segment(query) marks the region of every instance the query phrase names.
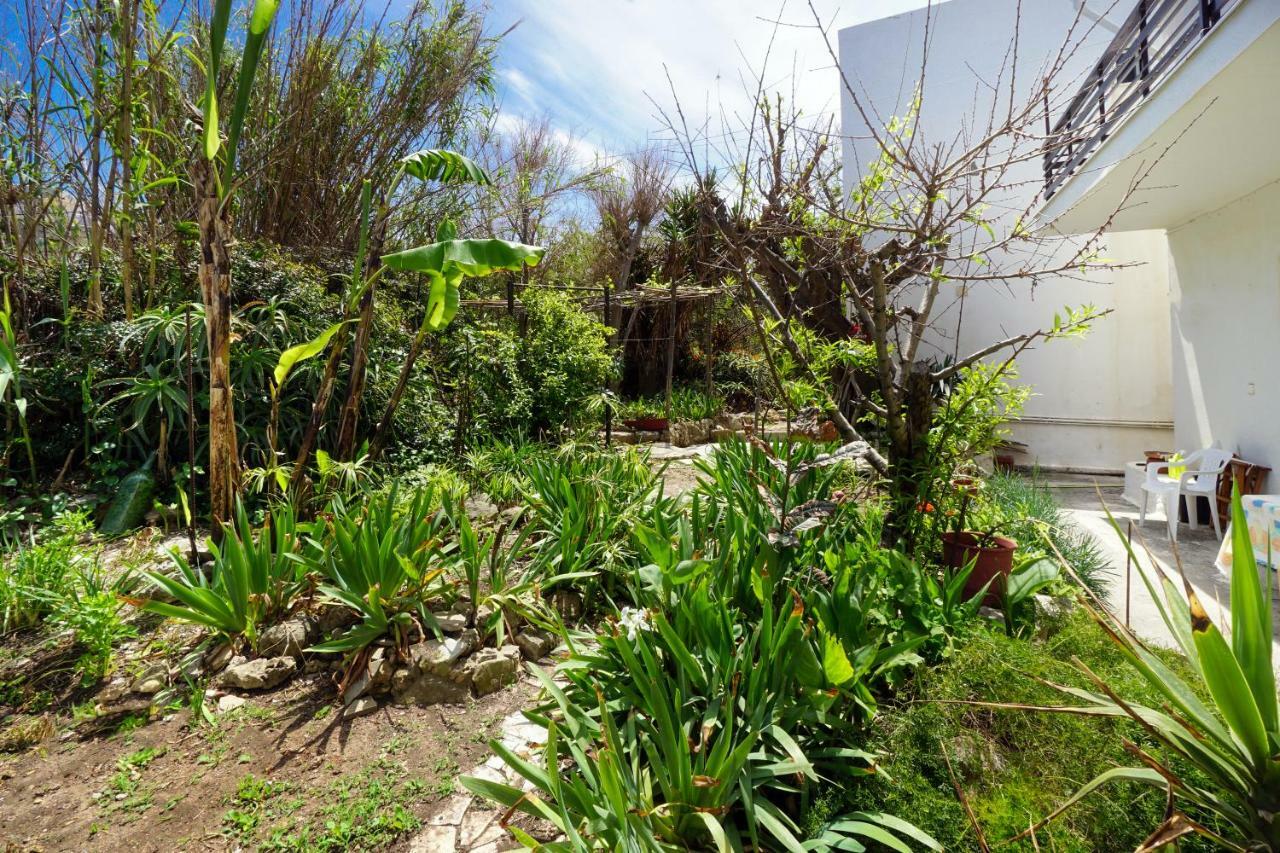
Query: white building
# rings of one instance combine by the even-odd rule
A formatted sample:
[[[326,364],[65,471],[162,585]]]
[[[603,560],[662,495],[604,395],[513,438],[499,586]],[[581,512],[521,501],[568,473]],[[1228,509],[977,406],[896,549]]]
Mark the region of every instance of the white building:
[[[939,356],[967,354],[997,340],[1047,326],[1063,307],[1088,303],[1115,312],[1099,321],[1087,339],[1050,342],[1026,353],[1018,362],[1022,381],[1036,389],[1020,420],[1012,425],[1013,437],[1028,449],[1018,462],[1062,469],[1119,471],[1127,460],[1143,458],[1143,450],[1175,447],[1167,254],[1158,223],[1112,235],[1102,253],[1111,260],[1140,263],[1080,280],[1063,278],[1032,288],[1023,283],[952,286],[948,303],[935,311],[935,330],[929,343]],[[1017,28],[1019,84],[1028,87],[1038,82],[1046,60],[1058,51],[1077,14],[1074,0],[1022,0],[1020,26],[1016,23],[1016,0],[955,0],[845,29],[839,33],[840,69],[861,100],[883,119],[907,114],[922,63],[927,22],[930,44],[916,136],[926,142],[948,142],[981,122],[992,101],[992,84],[1005,63]],[[842,122],[845,186],[855,186],[863,166],[878,154],[847,91],[842,91]],[[1059,100],[1065,102],[1093,61],[1105,51],[1115,27],[1097,26],[1088,43],[1075,53],[1075,67],[1064,76]],[[1021,165],[1007,203],[1016,210],[1032,203],[1043,183],[1041,166],[1034,160]]]
[[[1089,142],[1053,152],[1046,160],[1047,200],[1038,213],[1042,225],[1066,234],[1088,231],[1114,213],[1137,180],[1141,184],[1113,221],[1112,230],[1127,233],[1159,232],[1166,246],[1170,303],[1175,445],[1187,449],[1216,443],[1254,463],[1280,469],[1280,183],[1280,0],[1180,0],[1149,5],[1156,11],[1144,16],[1146,5],[1130,0],[1131,13],[1098,63],[1080,98],[1058,121]],[[1280,478],[1271,474],[1272,491]]]

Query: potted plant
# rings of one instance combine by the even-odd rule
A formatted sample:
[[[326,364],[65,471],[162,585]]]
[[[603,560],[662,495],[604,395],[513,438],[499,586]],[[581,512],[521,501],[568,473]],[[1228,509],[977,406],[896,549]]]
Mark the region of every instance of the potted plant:
[[[997,534],[997,530],[1004,520],[991,508],[973,500],[981,493],[982,481],[972,477],[956,477],[951,483],[960,496],[960,506],[955,529],[942,533],[942,563],[955,569],[973,565],[965,585],[966,595],[975,595],[986,588],[985,605],[999,606],[1006,579],[1012,571],[1018,544],[1015,540]]]

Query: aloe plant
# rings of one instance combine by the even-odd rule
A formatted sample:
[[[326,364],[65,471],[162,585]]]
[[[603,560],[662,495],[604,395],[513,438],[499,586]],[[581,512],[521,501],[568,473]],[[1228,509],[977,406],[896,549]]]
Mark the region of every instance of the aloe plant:
[[[1164,749],[1158,754],[1127,744],[1141,765],[1107,770],[1082,788],[1039,825],[1052,820],[1081,799],[1114,780],[1150,785],[1164,791],[1171,801],[1167,819],[1154,830],[1139,850],[1153,850],[1190,834],[1204,835],[1227,849],[1237,851],[1280,851],[1280,708],[1272,659],[1271,578],[1262,586],[1238,492],[1232,498],[1231,630],[1229,639],[1211,619],[1196,592],[1182,575],[1180,586],[1154,562],[1154,579],[1144,570],[1139,572],[1169,631],[1188,660],[1196,682],[1189,684],[1100,606],[1092,612],[1146,682],[1166,700],[1159,709],[1128,701],[1086,669],[1097,690],[1058,688],[1084,704],[1046,709],[1062,712],[1133,720]],[[1198,771],[1194,776],[1184,772],[1188,767]]]

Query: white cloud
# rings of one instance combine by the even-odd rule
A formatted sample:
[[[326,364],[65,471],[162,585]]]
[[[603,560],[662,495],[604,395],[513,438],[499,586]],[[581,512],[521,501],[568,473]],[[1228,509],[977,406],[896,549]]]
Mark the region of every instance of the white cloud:
[[[751,77],[770,52],[766,84],[791,96],[808,113],[836,111],[839,80],[806,0],[504,0],[493,7],[492,20],[501,29],[519,20],[521,25],[507,37],[498,58],[510,91],[505,108],[549,113],[558,125],[574,129],[588,143],[611,150],[630,150],[663,133],[659,107],[673,116],[672,88],[693,125],[709,120],[718,135],[720,114],[744,115],[750,103]],[[835,29],[925,5],[926,0],[813,0],[824,23]]]

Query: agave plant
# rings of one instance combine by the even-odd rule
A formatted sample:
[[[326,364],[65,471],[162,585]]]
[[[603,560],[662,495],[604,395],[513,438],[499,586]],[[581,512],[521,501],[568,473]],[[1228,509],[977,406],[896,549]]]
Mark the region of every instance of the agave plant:
[[[1183,574],[1181,587],[1154,562],[1155,578],[1139,571],[1169,630],[1189,662],[1197,684],[1189,684],[1100,606],[1092,613],[1144,680],[1167,701],[1157,709],[1126,700],[1085,668],[1097,690],[1058,687],[1083,705],[1045,709],[1078,714],[1131,719],[1165,749],[1162,756],[1125,742],[1141,766],[1111,769],[1099,775],[1028,833],[1058,816],[1073,804],[1111,781],[1129,781],[1160,788],[1169,798],[1168,816],[1138,850],[1154,850],[1193,833],[1202,835],[1233,851],[1280,851],[1280,705],[1272,662],[1271,581],[1263,588],[1238,493],[1232,499],[1231,631],[1229,640],[1210,617],[1198,596]],[[1193,777],[1182,769],[1188,767],[1198,771]]]

